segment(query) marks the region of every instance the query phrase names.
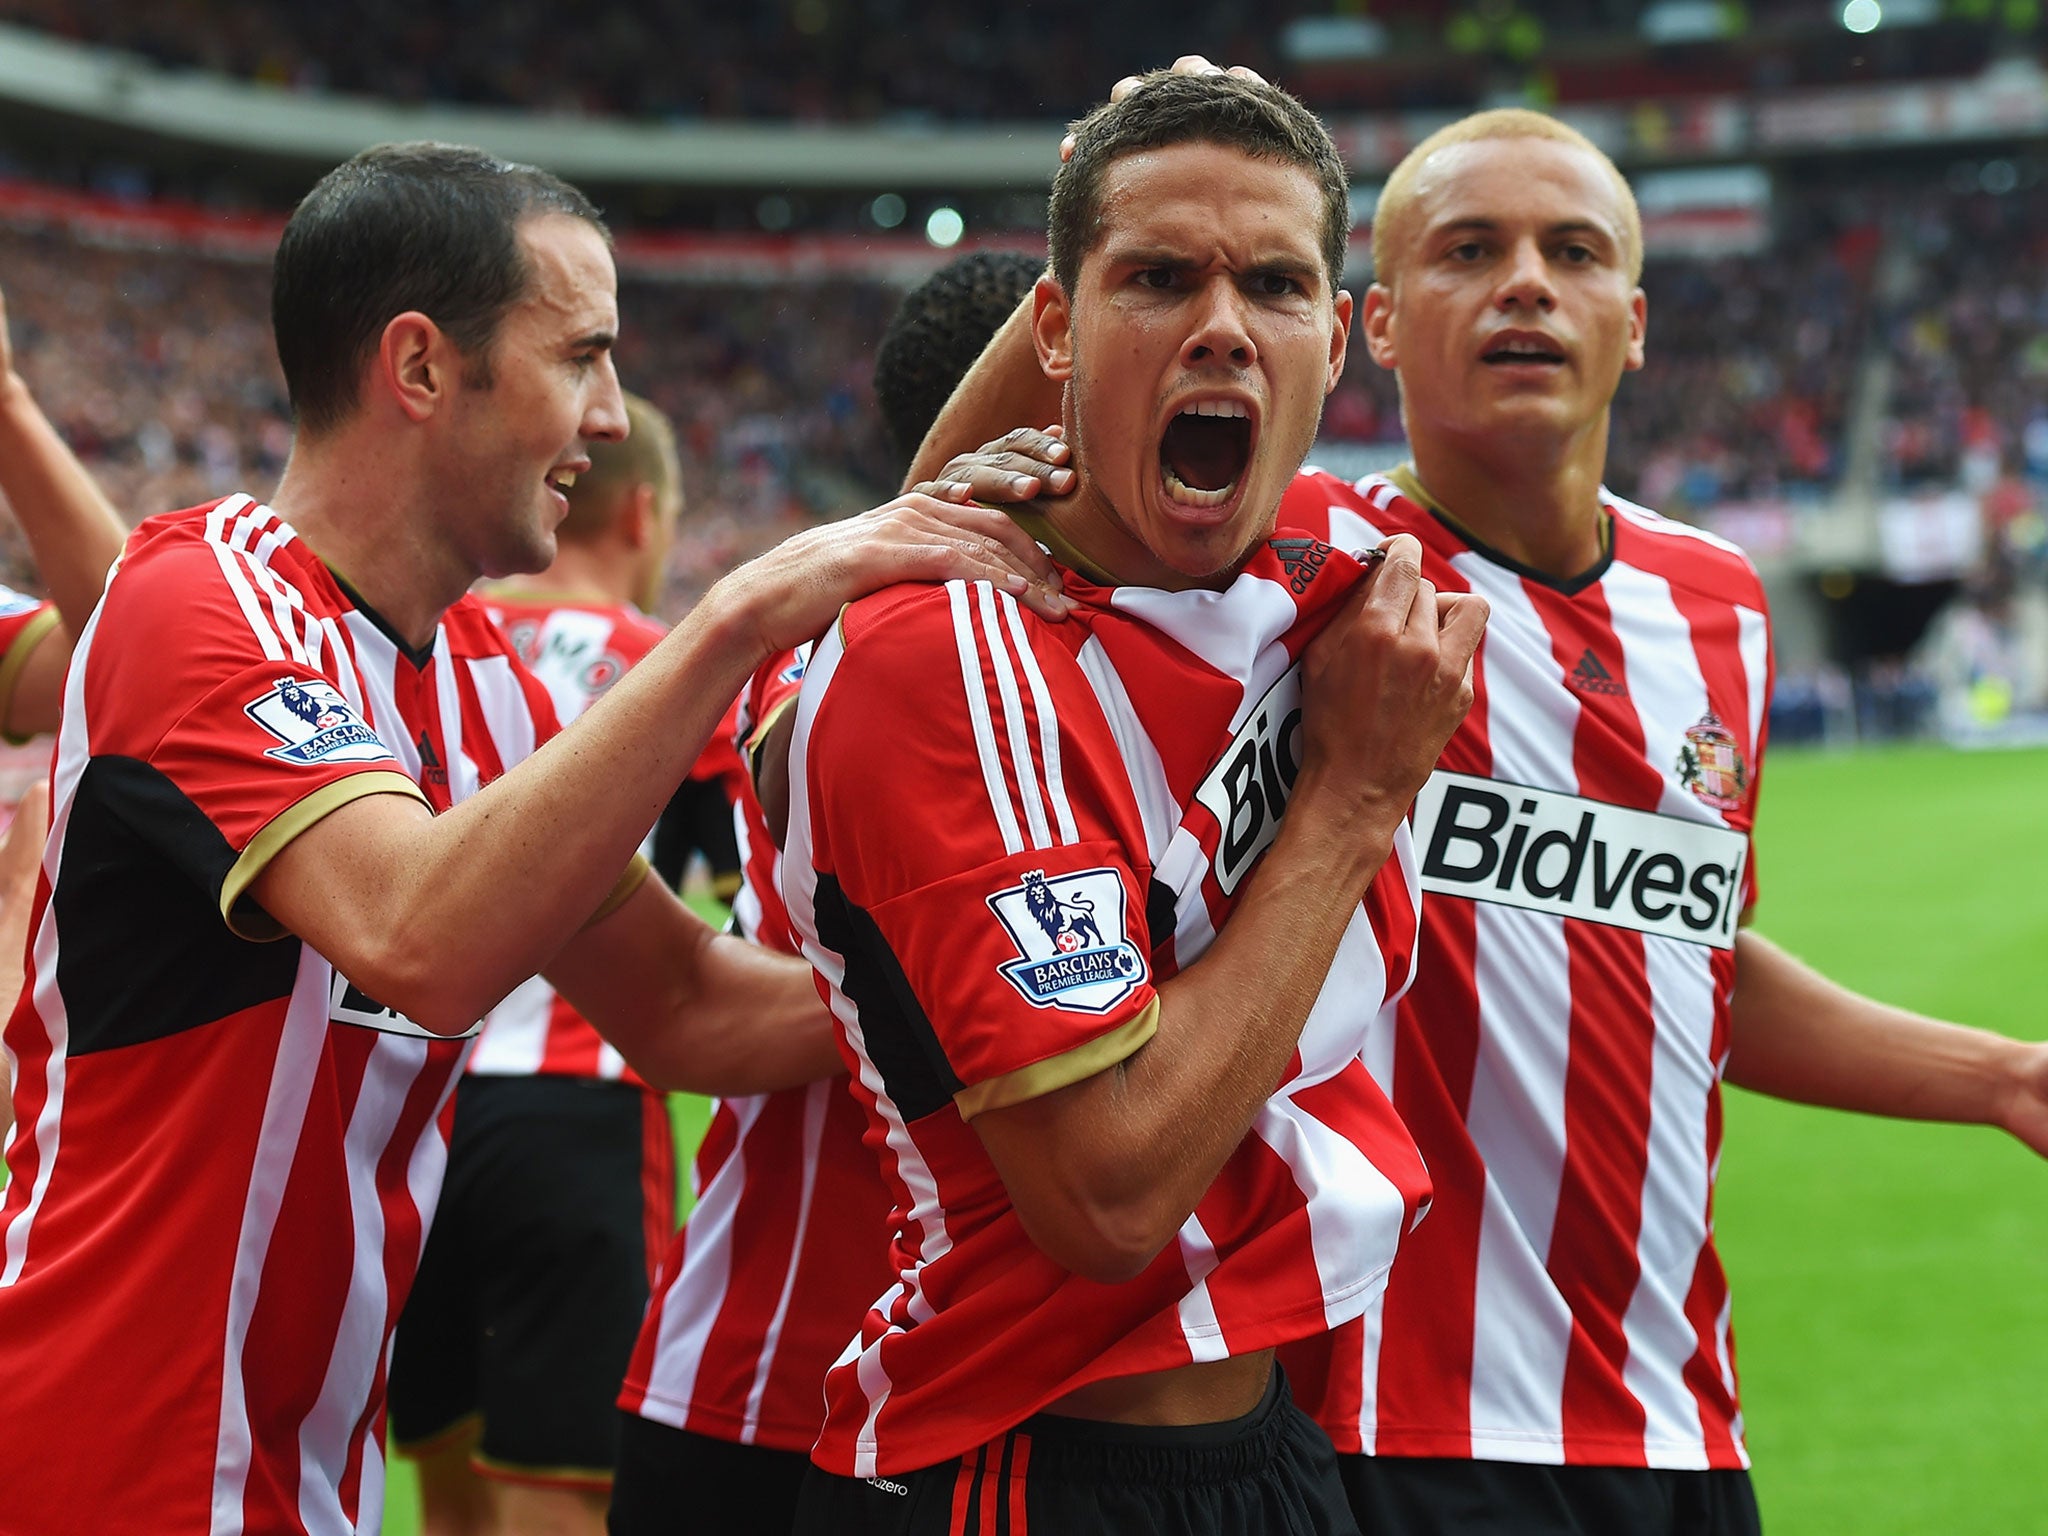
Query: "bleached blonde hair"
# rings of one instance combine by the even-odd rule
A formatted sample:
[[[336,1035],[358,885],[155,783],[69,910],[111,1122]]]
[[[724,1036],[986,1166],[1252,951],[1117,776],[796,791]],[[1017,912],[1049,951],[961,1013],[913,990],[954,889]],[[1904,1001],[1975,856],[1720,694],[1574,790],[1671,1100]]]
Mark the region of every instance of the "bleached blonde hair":
[[[1500,108],[1475,113],[1442,128],[1419,143],[1400,162],[1384,183],[1373,218],[1371,246],[1376,281],[1386,285],[1392,273],[1397,233],[1409,215],[1424,165],[1438,152],[1457,145],[1496,140],[1543,139],[1583,149],[1596,158],[1612,182],[1622,210],[1626,260],[1632,283],[1640,280],[1643,261],[1641,216],[1631,187],[1610,158],[1584,134],[1552,116],[1524,108]]]

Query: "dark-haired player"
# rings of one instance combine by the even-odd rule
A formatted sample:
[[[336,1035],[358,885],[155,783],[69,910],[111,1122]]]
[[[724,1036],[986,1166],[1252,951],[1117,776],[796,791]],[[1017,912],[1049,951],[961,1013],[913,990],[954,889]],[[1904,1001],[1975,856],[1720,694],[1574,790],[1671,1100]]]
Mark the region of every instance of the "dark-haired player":
[[[243,496],[150,520],[135,535],[72,666],[28,986],[5,1035],[18,1066],[0,1261],[0,1530],[323,1532],[377,1524],[384,1355],[438,1191],[445,1147],[437,1122],[479,1018],[538,966],[654,1081],[728,1090],[779,1087],[832,1069],[830,1035],[803,969],[711,932],[634,862],[634,850],[749,672],[770,651],[815,633],[850,595],[901,578],[1012,574],[1009,525],[989,515],[941,524],[920,500],[802,536],[723,581],[648,659],[558,739],[549,700],[468,590],[476,578],[544,567],[586,445],[627,430],[610,351],[619,324],[609,240],[589,201],[553,176],[445,145],[368,150],[322,179],[289,221],[275,261],[272,317],[299,428],[273,509]],[[316,701],[312,720],[283,703],[288,688]]]
[[[1344,357],[1351,306],[1334,289],[1350,221],[1342,166],[1322,126],[1282,92],[1248,82],[1164,79],[1088,119],[1052,190],[1052,273],[1034,289],[1033,337],[1043,373],[1060,383],[1081,486],[1035,533],[1054,547],[1080,609],[1055,631],[980,584],[900,589],[851,606],[812,657],[796,721],[784,898],[833,1007],[893,1206],[892,1283],[826,1382],[827,1413],[797,1522],[799,1531],[1352,1531],[1327,1441],[1288,1401],[1271,1349],[1364,1310],[1426,1194],[1426,1175],[1359,1057],[1407,980],[1415,912],[1403,813],[1464,705],[1463,678],[1484,605],[1438,602],[1403,538],[1376,571],[1315,540],[1268,539]]]
[[[1429,1220],[1403,1245],[1383,1300],[1324,1341],[1284,1352],[1302,1396],[1337,1442],[1361,1526],[1429,1536],[1605,1536],[1756,1529],[1736,1392],[1729,1295],[1711,1227],[1723,1076],[1765,1093],[1867,1112],[1995,1124],[2048,1153],[2048,1049],[1915,1016],[1837,988],[1744,927],[1756,894],[1749,856],[1770,691],[1769,643],[1761,584],[1737,549],[1614,497],[1601,486],[1611,398],[1646,345],[1639,220],[1629,187],[1605,156],[1568,126],[1527,111],[1468,117],[1420,145],[1387,181],[1374,226],[1375,277],[1359,325],[1373,359],[1398,374],[1413,465],[1351,486],[1314,472],[1296,480],[1280,515],[1342,544],[1406,531],[1422,541],[1424,572],[1443,588],[1485,595],[1493,614],[1475,669],[1476,701],[1416,806],[1425,898],[1417,979],[1373,1064],[1422,1149],[1438,1192]],[[1021,471],[1022,433],[1000,462],[947,474],[997,492]],[[995,398],[1029,377],[1029,358],[1012,336],[1006,359],[991,351]],[[996,422],[961,420],[955,441],[985,438]],[[1008,419],[1043,419],[1043,400]]]
[[[861,1139],[865,1118],[842,1078],[771,1094],[723,1100],[716,1111],[695,1164],[697,1204],[666,1258],[621,1394],[623,1446],[609,1521],[615,1536],[658,1536],[693,1520],[729,1536],[786,1536],[821,1422],[823,1378],[892,1276],[886,1257],[889,1197]],[[873,382],[878,405],[907,462],[950,390],[1044,269],[1042,261],[1015,253],[975,252],[946,264],[904,298],[877,351]],[[763,664],[742,700],[737,734],[766,775],[773,822],[750,778],[738,795],[746,878],[735,905],[736,926],[749,940],[796,954],[780,892],[780,838],[787,807],[784,758],[805,656],[792,652]]]

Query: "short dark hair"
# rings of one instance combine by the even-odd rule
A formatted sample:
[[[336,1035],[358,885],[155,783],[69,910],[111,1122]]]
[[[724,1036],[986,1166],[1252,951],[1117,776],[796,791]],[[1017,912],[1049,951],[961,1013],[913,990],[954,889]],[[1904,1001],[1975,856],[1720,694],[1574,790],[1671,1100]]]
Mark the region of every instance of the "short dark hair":
[[[876,355],[872,385],[882,418],[905,464],[911,460],[958,383],[1045,270],[1044,260],[1020,252],[983,250],[964,254],[938,269],[905,297],[884,333]]]
[[[272,316],[276,344],[296,423],[305,433],[320,433],[347,419],[357,404],[361,367],[392,318],[413,309],[429,316],[462,349],[472,382],[489,387],[489,347],[504,316],[524,294],[529,277],[516,229],[523,218],[553,212],[581,218],[610,239],[598,211],[580,191],[544,170],[500,160],[471,147],[425,142],[373,146],[328,173],[302,200],[283,232],[273,266]]]
[[[1342,279],[1351,223],[1346,169],[1324,124],[1294,97],[1275,86],[1226,75],[1194,76],[1156,70],[1120,102],[1101,106],[1073,125],[1075,151],[1054,177],[1048,210],[1052,276],[1072,294],[1084,259],[1101,237],[1102,185],[1110,164],[1128,154],[1189,142],[1207,142],[1239,150],[1249,156],[1307,170],[1320,191],[1324,209],[1321,245],[1332,287]]]

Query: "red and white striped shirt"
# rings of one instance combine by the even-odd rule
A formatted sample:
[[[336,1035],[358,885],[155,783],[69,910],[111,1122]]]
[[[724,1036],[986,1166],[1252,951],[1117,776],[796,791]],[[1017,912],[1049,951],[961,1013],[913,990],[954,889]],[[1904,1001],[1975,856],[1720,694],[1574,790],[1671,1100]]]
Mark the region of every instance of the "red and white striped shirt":
[[[619,1406],[644,1418],[715,1438],[807,1453],[818,1436],[826,1371],[856,1333],[869,1306],[896,1277],[887,1263],[890,1199],[872,1157],[861,1144],[866,1117],[844,1080],[836,1078],[773,1094],[723,1100],[718,1105],[694,1166],[695,1208],[671,1245],[625,1379]],[[742,933],[771,949],[797,953],[779,891],[780,858],[749,780],[737,808],[746,877],[734,908]],[[770,727],[779,713],[795,704],[804,658],[789,652],[762,666],[742,700],[735,731],[742,744]]]
[[[1067,580],[1082,609],[1063,625],[1043,624],[985,585],[896,589],[852,605],[813,659],[798,713],[784,897],[834,1012],[894,1204],[892,1264],[899,1275],[827,1381],[827,1418],[813,1459],[840,1475],[897,1474],[961,1455],[1086,1382],[1245,1353],[1341,1324],[1370,1302],[1429,1187],[1412,1142],[1359,1059],[1410,976],[1416,912],[1412,850],[1404,835],[1355,916],[1287,1074],[1174,1242],[1131,1282],[1105,1286],[1065,1271],[1031,1242],[969,1120],[1108,1069],[1158,1029],[1157,981],[1200,959],[1274,833],[1298,764],[1300,653],[1360,574],[1350,558],[1304,537],[1263,545],[1228,591],[1172,593]]]
[[[384,1476],[379,1441],[388,1339],[415,1270],[446,1156],[438,1120],[468,1043],[434,1035],[361,993],[244,895],[271,857],[320,817],[360,795],[401,792],[443,811],[527,756],[555,727],[551,704],[474,600],[448,611],[426,652],[409,651],[265,507],[240,497],[146,521],[137,531],[71,663],[54,772],[52,825],[31,923],[28,982],[4,1037],[15,1066],[11,1180],[0,1208],[0,1531],[308,1532],[377,1528]]]
[[[505,631],[516,653],[549,693],[557,718],[565,725],[575,719],[662,640],[665,629],[631,605],[558,601],[528,601],[493,592],[485,597],[486,611]],[[642,1083],[616,1049],[541,976],[532,977],[516,988],[486,1017],[467,1070],[478,1075],[565,1075]],[[663,1226],[673,1219],[672,1202]]]
[[[1768,624],[1760,580],[1733,546],[1610,496],[1611,558],[1563,585],[1479,547],[1429,511],[1406,476],[1347,484],[1314,472],[1296,479],[1280,515],[1350,549],[1405,531],[1423,542],[1425,575],[1443,590],[1480,592],[1492,613],[1475,671],[1476,702],[1416,805],[1415,825],[1425,902],[1419,971],[1391,1043],[1367,1058],[1419,1143],[1437,1189],[1430,1218],[1403,1248],[1383,1300],[1325,1344],[1287,1354],[1294,1389],[1343,1451],[1529,1462],[1691,1468],[1744,1466],[1726,1280],[1711,1237],[1736,926],[1754,898],[1750,843],[1771,682]]]

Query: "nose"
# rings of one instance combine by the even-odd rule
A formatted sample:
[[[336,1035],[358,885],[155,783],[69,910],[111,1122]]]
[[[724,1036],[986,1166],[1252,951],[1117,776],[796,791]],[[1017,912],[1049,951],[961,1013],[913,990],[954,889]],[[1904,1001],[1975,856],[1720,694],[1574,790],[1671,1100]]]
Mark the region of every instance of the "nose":
[[[1232,281],[1214,280],[1203,285],[1197,297],[1194,322],[1180,352],[1184,366],[1225,364],[1242,370],[1257,363],[1257,348],[1248,322],[1247,301]]]
[[[1555,308],[1557,297],[1549,266],[1539,245],[1532,238],[1516,241],[1504,268],[1496,294],[1496,304],[1501,310],[1530,309],[1547,312]]]
[[[629,424],[621,387],[611,356],[607,350],[601,361],[595,377],[593,390],[586,404],[580,435],[586,440],[621,442],[628,436]]]

